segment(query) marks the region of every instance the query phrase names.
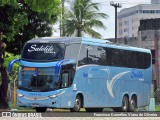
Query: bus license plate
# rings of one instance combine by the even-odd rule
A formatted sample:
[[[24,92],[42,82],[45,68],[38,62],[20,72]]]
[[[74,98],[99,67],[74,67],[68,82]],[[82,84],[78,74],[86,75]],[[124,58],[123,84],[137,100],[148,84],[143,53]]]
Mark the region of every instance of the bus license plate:
[[[39,107],[39,104],[37,103],[32,103],[31,106],[35,107]]]

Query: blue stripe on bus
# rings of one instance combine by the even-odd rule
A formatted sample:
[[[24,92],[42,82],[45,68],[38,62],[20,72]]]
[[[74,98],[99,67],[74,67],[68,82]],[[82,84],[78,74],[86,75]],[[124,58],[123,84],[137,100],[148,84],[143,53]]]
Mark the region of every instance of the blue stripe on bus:
[[[59,61],[56,65],[55,70],[55,74],[59,74],[61,67],[61,65],[65,62],[70,60],[67,59],[66,59]]]

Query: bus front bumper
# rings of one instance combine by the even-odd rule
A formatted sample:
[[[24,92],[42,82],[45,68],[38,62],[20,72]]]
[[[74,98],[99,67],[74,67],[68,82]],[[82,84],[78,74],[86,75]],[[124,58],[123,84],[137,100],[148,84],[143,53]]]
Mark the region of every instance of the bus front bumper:
[[[61,91],[43,92],[44,93],[36,92],[29,92],[18,90],[17,91],[17,104],[18,106],[29,107],[50,107],[52,108],[61,107],[61,98],[65,92],[66,91]]]

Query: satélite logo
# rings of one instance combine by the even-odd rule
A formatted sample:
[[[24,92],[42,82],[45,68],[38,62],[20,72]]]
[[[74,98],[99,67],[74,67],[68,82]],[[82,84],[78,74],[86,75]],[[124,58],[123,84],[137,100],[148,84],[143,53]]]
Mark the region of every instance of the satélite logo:
[[[50,53],[54,53],[53,48],[54,50],[53,46],[46,45],[46,46],[41,45],[40,47],[36,47],[38,46],[35,44],[30,46],[32,47],[29,49],[28,48],[28,52],[39,52]]]
[[[132,72],[131,78],[143,78],[143,72],[141,70],[137,70],[133,69]]]

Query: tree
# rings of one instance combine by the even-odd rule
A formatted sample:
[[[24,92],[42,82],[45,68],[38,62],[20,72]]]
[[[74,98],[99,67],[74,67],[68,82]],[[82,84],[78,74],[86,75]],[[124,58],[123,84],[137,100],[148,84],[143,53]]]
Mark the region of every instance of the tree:
[[[8,41],[7,44],[7,48],[6,50],[11,53],[18,54],[20,54],[24,45],[26,42],[27,41],[33,38],[38,37],[43,37],[52,36],[52,24],[56,22],[57,17],[56,15],[52,15],[51,21],[50,19],[49,21],[47,17],[45,17],[46,15],[47,14],[35,12],[28,9],[27,11],[26,9],[26,12],[28,16],[28,21],[29,21],[27,25],[24,25],[23,29],[20,30],[20,33],[14,36],[14,41]]]
[[[20,5],[21,6],[17,8],[17,13],[13,11],[14,14],[22,15],[25,16],[21,19],[18,19],[16,26],[19,26],[14,33],[15,33],[12,37],[10,41],[7,36],[7,39],[5,40],[7,45],[6,51],[16,54],[20,54],[25,42],[33,38],[38,37],[42,37],[51,36],[52,34],[52,25],[56,22],[57,18],[58,10],[59,10],[60,0],[45,0],[47,1],[41,0],[18,0],[18,2]],[[7,13],[11,13],[10,11]],[[11,16],[12,18],[12,15]],[[21,22],[23,23],[20,23]]]
[[[72,0],[71,5],[70,4],[71,8],[65,14],[66,19],[65,17],[64,23],[65,33],[63,33],[67,36],[75,36],[80,37],[85,34],[87,34],[93,37],[97,38],[101,38],[102,36],[101,37],[100,33],[96,32],[93,28],[101,28],[106,29],[106,26],[98,19],[102,18],[106,19],[108,16],[104,13],[100,13],[99,11],[100,3],[93,3],[92,0]]]
[[[15,54],[14,50],[18,50],[19,49],[17,46],[23,47],[22,46],[26,40],[30,39],[36,36],[48,36],[52,34],[51,31],[52,26],[50,25],[54,23],[56,19],[56,15],[58,11],[58,7],[60,4],[60,0],[9,0],[0,0],[0,17],[1,15],[0,24],[0,71],[1,75],[0,96],[0,109],[4,109],[8,108],[8,104],[6,99],[7,95],[7,91],[9,80],[6,70],[6,69],[3,64],[4,62],[4,57],[5,57],[4,53],[6,46],[6,42],[8,47],[8,51],[10,51]],[[16,46],[14,49],[14,45]]]

